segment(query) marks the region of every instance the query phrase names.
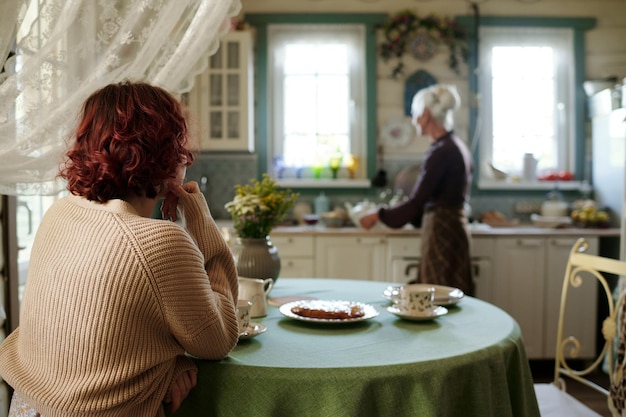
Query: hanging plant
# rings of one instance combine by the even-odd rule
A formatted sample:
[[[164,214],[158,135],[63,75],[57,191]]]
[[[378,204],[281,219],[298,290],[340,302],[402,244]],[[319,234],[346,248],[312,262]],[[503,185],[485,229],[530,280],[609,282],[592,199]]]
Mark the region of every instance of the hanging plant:
[[[380,26],[384,33],[385,40],[380,46],[380,55],[386,62],[395,57],[399,61],[392,71],[391,77],[396,78],[404,72],[403,56],[408,48],[414,57],[421,60],[429,59],[434,53],[438,43],[443,43],[449,50],[448,65],[456,74],[460,74],[459,57],[466,63],[467,57],[467,31],[458,24],[454,19],[438,17],[432,14],[422,18],[409,9],[391,17],[387,22]]]

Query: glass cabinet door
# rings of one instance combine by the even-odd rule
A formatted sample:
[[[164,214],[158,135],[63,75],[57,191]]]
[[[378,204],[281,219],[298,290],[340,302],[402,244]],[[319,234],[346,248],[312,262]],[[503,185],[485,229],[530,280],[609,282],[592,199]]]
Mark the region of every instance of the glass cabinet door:
[[[252,60],[251,36],[250,32],[242,31],[236,31],[225,35],[217,52],[209,58],[208,66],[204,73],[197,76],[193,89],[189,95],[189,104],[196,130],[201,141],[200,146],[202,150],[217,151],[243,151],[254,152],[253,119]]]

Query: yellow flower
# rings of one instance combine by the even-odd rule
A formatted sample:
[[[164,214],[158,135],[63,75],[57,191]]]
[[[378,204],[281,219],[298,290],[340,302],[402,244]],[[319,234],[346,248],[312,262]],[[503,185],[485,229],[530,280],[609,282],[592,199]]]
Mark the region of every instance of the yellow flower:
[[[274,180],[270,178],[268,174],[263,174],[262,181],[252,179],[250,184],[235,186],[235,196],[232,201],[226,204],[225,208],[230,214],[233,221],[235,230],[240,238],[265,238],[276,224],[283,220],[288,212],[293,206],[299,195],[288,189],[284,190],[279,187]]]

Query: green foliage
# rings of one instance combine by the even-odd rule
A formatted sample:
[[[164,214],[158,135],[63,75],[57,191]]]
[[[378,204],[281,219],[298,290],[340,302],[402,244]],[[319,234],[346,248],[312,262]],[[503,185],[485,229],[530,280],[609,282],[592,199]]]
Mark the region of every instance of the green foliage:
[[[285,219],[288,212],[293,206],[299,196],[298,192],[293,194],[290,189],[283,190],[268,174],[264,174],[261,182],[253,178],[250,184],[235,186],[236,194],[233,200],[225,205],[226,210],[230,213],[238,238],[265,238],[278,223]]]
[[[404,66],[401,59],[409,45],[410,41],[420,32],[425,32],[448,47],[449,51],[449,68],[459,75],[459,54],[465,62],[468,54],[467,43],[467,32],[454,19],[438,17],[432,14],[422,18],[409,9],[393,16],[379,28],[384,32],[385,41],[380,45],[380,55],[386,61],[396,57],[399,61],[392,71],[392,77],[395,78],[403,72]]]

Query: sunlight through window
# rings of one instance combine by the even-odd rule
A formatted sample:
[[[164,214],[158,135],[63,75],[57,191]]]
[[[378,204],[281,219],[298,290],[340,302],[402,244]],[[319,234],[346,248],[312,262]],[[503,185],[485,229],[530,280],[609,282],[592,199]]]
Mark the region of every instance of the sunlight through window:
[[[272,82],[275,100],[274,105],[274,160],[280,159],[283,168],[288,169],[296,175],[319,166],[328,166],[330,160],[338,154],[345,158],[349,155],[358,155],[362,147],[358,142],[363,140],[363,111],[362,28],[350,25],[339,27],[310,25],[296,29],[282,27],[271,32],[271,47],[274,71],[272,75]]]
[[[524,154],[530,153],[538,160],[537,169],[538,173],[549,171],[573,170],[572,142],[574,138],[573,131],[573,47],[571,31],[562,29],[496,28],[485,28],[481,33],[481,60],[484,64],[481,75],[485,93],[482,99],[482,117],[483,129],[481,143],[481,157],[499,169],[513,175],[521,174]]]

